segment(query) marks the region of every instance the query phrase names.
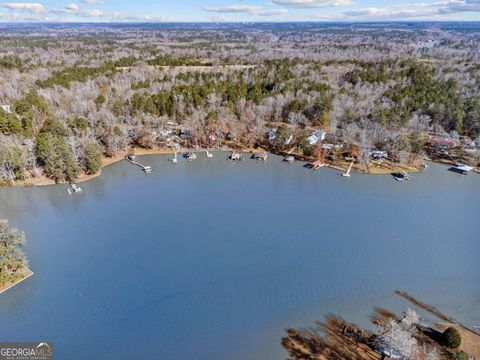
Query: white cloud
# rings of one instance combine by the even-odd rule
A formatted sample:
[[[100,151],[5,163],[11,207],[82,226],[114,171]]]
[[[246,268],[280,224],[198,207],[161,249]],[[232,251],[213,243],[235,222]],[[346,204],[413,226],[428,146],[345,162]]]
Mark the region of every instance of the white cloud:
[[[45,9],[43,5],[39,3],[5,3],[4,2],[3,7],[12,10],[17,10],[24,11],[32,13],[41,13],[45,12]]]
[[[352,4],[352,0],[272,0],[272,3],[279,5],[290,7],[309,8],[337,7],[338,6],[348,6]]]
[[[88,4],[93,4],[97,3],[97,0],[81,0],[83,3]]]
[[[204,6],[203,9],[210,12],[225,13],[236,13],[252,15],[257,16],[264,16],[266,17],[271,16],[275,16],[284,14],[288,12],[288,10],[283,8],[263,8],[262,6],[242,4],[237,5],[215,6]]]
[[[101,10],[93,9],[95,10],[80,11],[76,13],[77,16],[86,17],[101,17],[104,15],[102,11]]]
[[[257,15],[262,16],[273,16],[282,15],[288,13],[288,11],[287,9],[283,9],[279,8],[281,9],[270,9],[260,10],[257,14]]]
[[[372,20],[400,20],[420,18],[423,19],[440,19],[446,15],[465,12],[480,12],[480,0],[447,0],[439,2],[424,2],[418,3],[393,5],[385,7],[375,7],[354,9],[334,14],[312,14],[308,16],[313,19],[336,20],[349,20],[353,21]]]
[[[78,11],[79,9],[78,5],[74,3],[72,3],[68,5],[64,8],[67,10],[72,11]]]
[[[228,13],[240,13],[255,14],[262,10],[262,7],[254,5],[237,5],[215,6],[207,6],[209,5],[202,7],[206,10],[211,12]]]

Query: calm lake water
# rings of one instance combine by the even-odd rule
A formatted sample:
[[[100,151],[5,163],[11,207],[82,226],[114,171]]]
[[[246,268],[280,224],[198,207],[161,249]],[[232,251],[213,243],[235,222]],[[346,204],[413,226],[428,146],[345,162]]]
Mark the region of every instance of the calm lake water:
[[[200,158],[191,164],[181,159],[175,167],[163,156],[142,157],[141,162],[153,166],[154,172],[149,176],[125,161],[104,169],[104,176],[83,184],[85,193],[69,196],[64,185],[41,188],[0,189],[0,218],[9,218],[12,225],[25,231],[29,240],[26,248],[35,276],[0,296],[0,341],[53,341],[57,359],[282,359],[287,356],[279,344],[285,328],[310,326],[329,312],[335,312],[350,320],[366,324],[374,305],[403,311],[410,305],[392,293],[397,289],[407,291],[469,325],[480,325],[480,175],[461,176],[448,171],[446,167],[433,164],[421,174],[415,174],[410,182],[398,183],[390,176],[365,176],[354,173],[349,181],[331,169],[307,170],[299,163],[288,166],[272,155],[266,162],[245,161],[241,163],[225,162],[226,154],[216,153],[214,159]]]

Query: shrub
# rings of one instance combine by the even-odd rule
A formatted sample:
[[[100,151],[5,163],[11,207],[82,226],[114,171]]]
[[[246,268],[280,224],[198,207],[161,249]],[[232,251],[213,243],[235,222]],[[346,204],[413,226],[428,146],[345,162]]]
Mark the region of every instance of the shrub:
[[[453,355],[452,360],[469,360],[469,356],[463,351],[458,351]]]
[[[448,328],[447,328],[443,334],[443,339],[445,346],[449,347],[450,348],[457,348],[460,346],[461,342],[461,336],[459,332],[456,328],[450,327]]]

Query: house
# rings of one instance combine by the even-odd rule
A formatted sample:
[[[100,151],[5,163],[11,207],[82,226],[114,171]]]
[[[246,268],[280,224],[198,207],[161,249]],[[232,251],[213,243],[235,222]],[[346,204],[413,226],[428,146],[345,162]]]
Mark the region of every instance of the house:
[[[450,149],[456,146],[457,145],[455,141],[450,139],[444,138],[434,138],[433,140],[432,138],[431,144],[438,150],[445,150]]]
[[[0,105],[0,108],[6,113],[12,113],[11,105]]]
[[[267,134],[267,136],[269,141],[274,141],[276,138],[276,129],[274,129],[270,130]]]
[[[179,133],[179,135],[181,138],[185,138],[186,139],[191,138],[191,134],[190,130],[182,129],[181,129]]]
[[[285,139],[284,144],[287,145],[291,144],[292,140],[293,142],[294,136],[292,134],[290,135]]]
[[[462,149],[466,151],[475,151],[477,147],[476,146],[475,141],[474,141],[467,137],[463,137],[461,143],[462,141]]]
[[[322,141],[326,138],[326,133],[323,131],[314,131],[308,138],[307,136],[307,141],[308,141],[310,145],[315,145],[317,142]]]
[[[173,131],[170,129],[164,129],[160,131],[160,136],[165,137],[167,137],[172,134]]]
[[[225,139],[228,141],[234,141],[236,138],[235,134],[231,133],[233,132],[229,132],[225,135]]]
[[[388,157],[388,152],[386,151],[371,151],[370,154],[371,158],[375,160],[378,160],[383,159]]]
[[[214,130],[210,130],[208,135],[208,139],[211,143],[216,142],[217,138],[216,132]]]

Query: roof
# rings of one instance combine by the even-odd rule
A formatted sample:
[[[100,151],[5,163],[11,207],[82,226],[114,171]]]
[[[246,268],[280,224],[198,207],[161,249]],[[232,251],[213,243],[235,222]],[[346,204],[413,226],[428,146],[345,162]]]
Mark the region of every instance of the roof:
[[[455,167],[455,168],[461,171],[468,172],[472,171],[473,169],[473,167],[467,165],[461,164]]]

